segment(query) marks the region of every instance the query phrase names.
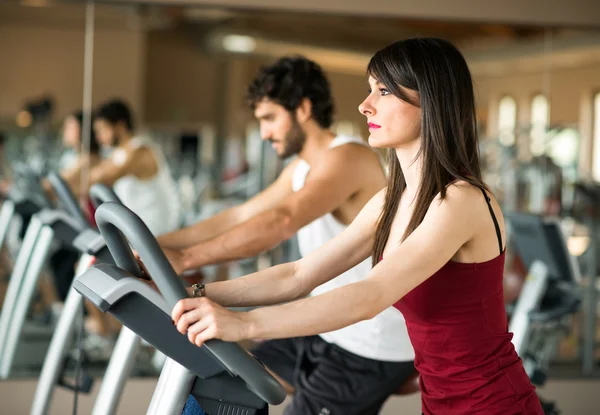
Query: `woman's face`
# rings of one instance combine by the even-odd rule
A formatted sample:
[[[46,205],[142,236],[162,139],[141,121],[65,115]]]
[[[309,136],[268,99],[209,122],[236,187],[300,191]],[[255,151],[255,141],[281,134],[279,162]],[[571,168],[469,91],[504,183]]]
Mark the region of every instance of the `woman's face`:
[[[63,126],[63,145],[69,148],[78,149],[81,144],[81,128],[79,123],[77,119],[72,116],[68,116],[65,120]]]
[[[394,95],[381,83],[370,75],[369,80],[370,92],[366,99],[359,106],[359,112],[367,118],[370,133],[369,144],[376,148],[399,148],[413,143],[420,138],[421,130],[421,109],[400,99]],[[416,102],[419,102],[418,93],[404,88],[405,93]]]

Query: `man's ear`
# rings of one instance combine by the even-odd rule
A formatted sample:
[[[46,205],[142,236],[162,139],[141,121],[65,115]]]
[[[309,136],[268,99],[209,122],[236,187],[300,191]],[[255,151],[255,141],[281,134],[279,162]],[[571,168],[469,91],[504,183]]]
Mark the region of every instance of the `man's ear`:
[[[296,110],[296,117],[297,121],[301,124],[308,122],[312,117],[312,105],[311,101],[307,98],[303,98],[300,104]]]

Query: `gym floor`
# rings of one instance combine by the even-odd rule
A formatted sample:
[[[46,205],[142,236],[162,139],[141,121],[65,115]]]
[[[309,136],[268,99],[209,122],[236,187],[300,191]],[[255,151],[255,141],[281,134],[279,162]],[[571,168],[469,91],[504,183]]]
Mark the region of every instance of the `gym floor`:
[[[560,415],[598,415],[600,411],[600,378],[591,380],[552,380],[539,392],[542,396],[557,401],[562,411]],[[6,381],[0,382],[0,415],[28,415],[37,380],[28,379]],[[127,382],[118,415],[130,415],[145,414],[157,379],[141,378],[136,378]],[[420,400],[418,394],[413,396],[392,398],[388,401],[380,415],[389,415],[420,414]],[[73,394],[64,390],[57,390],[54,399],[49,415],[63,415],[73,413]],[[89,395],[80,395],[78,409],[78,414],[83,415],[90,414],[99,382],[96,382],[94,392]],[[279,415],[283,413],[284,404],[270,410],[271,415]]]

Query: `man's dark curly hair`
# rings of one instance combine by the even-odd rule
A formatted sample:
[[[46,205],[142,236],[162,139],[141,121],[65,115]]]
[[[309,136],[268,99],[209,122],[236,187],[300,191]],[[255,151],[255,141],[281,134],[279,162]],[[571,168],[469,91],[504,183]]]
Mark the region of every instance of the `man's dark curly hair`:
[[[290,57],[283,57],[273,64],[268,66],[263,66],[259,74],[250,85],[248,89],[247,100],[253,110],[261,100],[266,98],[282,106],[290,112],[296,111],[304,98],[309,99],[312,105],[312,116],[322,128],[329,128],[333,121],[334,106],[329,83],[320,66],[314,62],[302,56],[292,56]]]
[[[97,119],[102,119],[115,126],[119,122],[123,123],[129,131],[134,131],[134,122],[131,110],[127,104],[122,100],[118,99],[114,99],[104,103],[96,110],[95,117]]]

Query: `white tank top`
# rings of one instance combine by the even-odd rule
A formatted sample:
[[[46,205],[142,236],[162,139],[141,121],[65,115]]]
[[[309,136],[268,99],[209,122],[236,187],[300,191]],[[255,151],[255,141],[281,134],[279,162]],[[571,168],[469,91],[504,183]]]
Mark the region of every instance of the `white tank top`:
[[[141,218],[153,234],[157,236],[175,230],[179,227],[181,215],[176,185],[161,149],[150,138],[134,137],[129,144],[134,147],[147,147],[152,151],[158,167],[157,173],[151,178],[143,180],[131,175],[120,178],[113,186],[114,191],[124,204]],[[116,149],[111,156],[118,164],[118,158],[123,157],[121,150]]]
[[[414,360],[414,353],[403,316],[396,308],[390,307],[375,317],[335,331],[321,334],[323,339],[359,356],[380,361],[407,361]],[[347,226],[339,222],[331,213],[327,214],[315,220],[298,231],[297,236],[301,255],[305,256],[326,243],[345,230]],[[310,295],[318,295],[343,286],[366,278],[371,270],[371,260],[367,259],[358,265],[315,289]],[[303,188],[311,167],[306,161],[301,159],[293,174],[292,183],[293,191],[296,192]],[[361,139],[347,136],[337,136],[331,143],[330,148],[336,147],[350,143],[366,145]]]

